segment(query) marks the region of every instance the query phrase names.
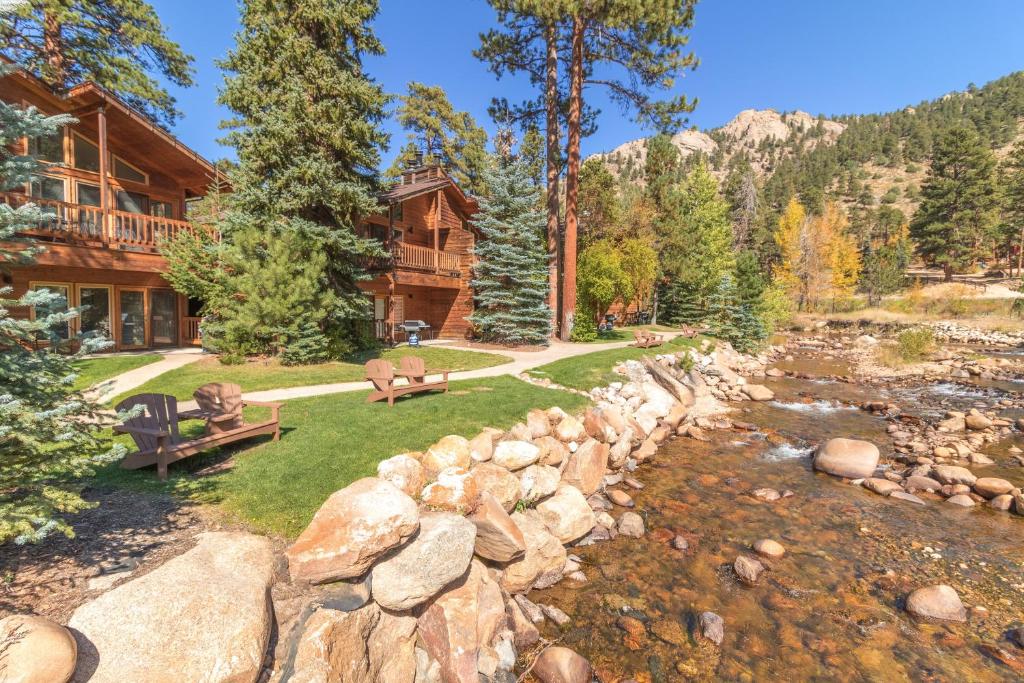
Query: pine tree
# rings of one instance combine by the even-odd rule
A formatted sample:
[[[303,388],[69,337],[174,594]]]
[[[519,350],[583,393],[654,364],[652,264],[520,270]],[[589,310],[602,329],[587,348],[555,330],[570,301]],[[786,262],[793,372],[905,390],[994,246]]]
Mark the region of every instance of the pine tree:
[[[620,223],[620,214],[621,208],[617,194],[615,180],[605,163],[600,159],[595,157],[587,160],[583,165],[580,175],[580,228],[579,241],[582,248],[604,239],[616,239],[620,237],[617,233]]]
[[[100,434],[103,424],[98,407],[71,387],[76,375],[73,363],[84,354],[103,349],[110,342],[93,338],[80,340],[81,348],[75,355],[65,355],[45,349],[36,351],[39,339],[58,340],[58,330],[66,330],[79,311],[67,308],[67,301],[55,293],[40,288],[12,300],[10,287],[0,287],[0,430],[0,544],[13,539],[16,543],[37,542],[54,532],[75,535],[64,516],[93,506],[82,498],[76,480],[92,473],[95,466],[124,456],[124,447],[111,448]],[[45,117],[35,110],[22,110],[0,101],[0,184],[4,190],[25,185],[40,167],[33,158],[11,155],[9,147],[24,137],[50,135],[74,121],[67,117]],[[43,248],[17,233],[38,223],[43,214],[32,204],[15,209],[0,203],[0,269],[31,263]],[[11,317],[9,309],[35,307],[35,320]]]
[[[0,54],[25,67],[55,90],[63,92],[73,86],[89,81],[108,89],[131,105],[167,126],[172,125],[180,114],[172,97],[161,81],[180,87],[193,86],[192,57],[184,53],[178,44],[169,39],[153,7],[143,0],[27,0],[23,2],[4,3],[10,7],[0,9]]]
[[[469,113],[456,111],[442,87],[409,82],[407,95],[401,97],[401,103],[396,113],[398,121],[407,132],[408,143],[401,150],[386,175],[391,178],[399,178],[403,169],[408,168],[417,153],[423,153],[425,163],[437,163],[444,166],[464,191],[474,195],[487,194],[482,178],[488,162],[486,149],[487,133],[475,121]]]
[[[289,334],[295,334],[301,314],[315,311],[320,329],[331,339],[332,356],[361,345],[370,313],[368,300],[357,284],[366,277],[362,266],[367,256],[384,256],[377,242],[357,236],[355,220],[377,209],[375,170],[388,138],[381,128],[388,99],[381,87],[364,73],[362,57],[384,53],[370,25],[379,9],[376,0],[248,0],[244,5],[236,47],[222,64],[228,75],[219,100],[237,115],[223,125],[231,129],[225,140],[237,150],[239,165],[231,175],[234,192],[222,230],[236,253],[229,257],[242,280],[236,306],[226,311],[237,318],[224,321],[229,340],[250,352],[280,351],[281,343],[269,342],[265,330],[286,323],[283,317],[254,329],[254,335],[245,341],[242,320],[258,321],[264,305],[257,294],[274,287],[289,288],[289,281],[263,285],[259,269],[277,262],[278,271],[300,277],[313,291],[287,297],[311,308],[292,310]],[[309,255],[323,254],[322,272],[317,272]],[[282,244],[292,249],[291,255],[280,252]]]
[[[942,267],[947,281],[951,280],[954,272],[972,267],[991,245],[997,221],[998,197],[996,183],[994,156],[974,131],[963,126],[951,130],[935,143],[930,171],[922,187],[922,201],[911,224],[911,235],[916,241],[918,251],[928,262]]]
[[[473,221],[484,237],[475,246],[477,261],[472,285],[476,294],[476,308],[470,319],[479,329],[483,340],[512,345],[545,344],[550,334],[551,311],[547,303],[548,283],[544,238],[545,214],[539,207],[539,188],[532,182],[528,166],[520,160],[503,160],[496,169],[484,173],[484,179],[491,193],[481,200],[480,210]]]
[[[1022,274],[1022,266],[1024,266],[1024,140],[1014,146],[1010,154],[1003,163],[1004,178],[1003,215],[1003,221],[1006,227],[1008,244],[1016,242],[1017,254],[1016,266],[1019,278]]]

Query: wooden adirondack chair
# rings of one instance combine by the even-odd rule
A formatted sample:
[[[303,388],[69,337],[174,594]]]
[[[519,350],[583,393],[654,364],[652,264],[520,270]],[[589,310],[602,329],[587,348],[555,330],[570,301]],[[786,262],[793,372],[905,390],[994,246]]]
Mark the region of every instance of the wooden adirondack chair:
[[[634,337],[635,341],[633,345],[639,348],[649,348],[661,345],[663,342],[661,335],[656,334],[641,330],[634,330]]]
[[[243,401],[242,406],[262,406],[272,408],[271,420],[236,427],[190,440],[182,440],[179,430],[179,418],[195,417],[195,412],[177,413],[177,401],[174,396],[159,394],[140,394],[128,398],[118,404],[117,411],[126,410],[140,405],[145,408],[141,414],[113,427],[116,433],[126,433],[132,436],[139,451],[130,454],[122,461],[121,467],[125,469],[137,469],[156,464],[159,478],[164,481],[167,477],[169,464],[213,448],[263,434],[272,434],[275,441],[280,439],[279,411],[282,403]]]
[[[241,427],[244,423],[242,412],[243,408],[242,393],[241,387],[237,384],[231,383],[209,383],[196,390],[193,395],[198,406],[195,416],[207,419],[207,433],[220,433]]]
[[[380,359],[369,360],[365,366],[367,380],[373,384],[374,388],[367,398],[367,402],[375,402],[386,398],[389,406],[393,406],[396,397],[434,390],[448,391],[448,370],[432,371],[425,370],[423,359],[412,357],[404,357],[400,369],[397,373],[390,362]],[[443,374],[443,381],[427,383],[425,379],[427,374]],[[407,378],[409,384],[395,385],[396,375]]]

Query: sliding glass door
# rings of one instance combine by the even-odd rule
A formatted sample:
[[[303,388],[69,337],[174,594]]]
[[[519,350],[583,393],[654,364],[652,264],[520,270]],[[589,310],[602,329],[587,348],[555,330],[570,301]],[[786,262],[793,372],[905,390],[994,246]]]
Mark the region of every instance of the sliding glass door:
[[[78,305],[83,308],[79,320],[80,332],[85,336],[106,339],[112,339],[111,317],[112,299],[112,290],[111,286],[95,285],[78,285]]]
[[[146,290],[141,288],[136,289],[120,288],[118,296],[120,344],[122,348],[141,348],[147,346],[146,335],[146,321],[147,317]]]
[[[163,289],[151,289],[150,294],[150,315],[152,343],[156,345],[177,345],[177,297],[174,291]]]

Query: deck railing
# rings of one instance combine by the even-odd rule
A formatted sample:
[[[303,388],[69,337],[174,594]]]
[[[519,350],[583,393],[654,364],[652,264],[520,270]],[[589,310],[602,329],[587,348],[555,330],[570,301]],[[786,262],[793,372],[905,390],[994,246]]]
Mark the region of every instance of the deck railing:
[[[394,246],[395,263],[399,267],[445,274],[458,274],[460,270],[459,254],[451,253],[419,246],[396,242]]]
[[[193,232],[196,228],[186,221],[109,209],[105,218],[101,208],[39,198],[33,198],[17,193],[0,193],[0,202],[16,207],[29,203],[36,204],[44,215],[33,228],[23,231],[27,234],[86,245],[119,248],[128,250],[157,253],[160,240],[172,238],[181,232]]]
[[[201,345],[200,324],[202,319],[199,317],[183,317],[184,329],[184,337],[183,341],[187,344],[197,345]]]

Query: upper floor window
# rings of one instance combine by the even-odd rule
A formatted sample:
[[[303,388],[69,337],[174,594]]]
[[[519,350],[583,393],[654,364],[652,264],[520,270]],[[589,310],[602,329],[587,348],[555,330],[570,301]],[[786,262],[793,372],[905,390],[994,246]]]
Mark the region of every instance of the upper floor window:
[[[164,218],[172,218],[172,206],[169,202],[152,200],[150,204],[151,214],[153,216]]]
[[[117,210],[137,214],[149,214],[149,198],[144,195],[128,191],[118,190],[116,193],[116,200]]]
[[[148,180],[146,174],[118,157],[114,155],[112,164],[113,170],[113,175],[117,178],[145,184]]]
[[[393,221],[402,221],[404,216],[403,209],[403,203],[399,202],[391,206],[392,218]]]
[[[100,156],[98,146],[76,134],[74,137],[74,157],[73,166],[77,169],[95,172],[99,172],[100,166]]]
[[[63,140],[63,129],[52,134],[45,136],[28,137],[28,153],[36,157],[42,161],[53,163],[62,163],[65,161]]]
[[[30,189],[32,198],[50,200],[65,201],[65,184],[64,179],[44,176],[38,176],[32,179]]]

